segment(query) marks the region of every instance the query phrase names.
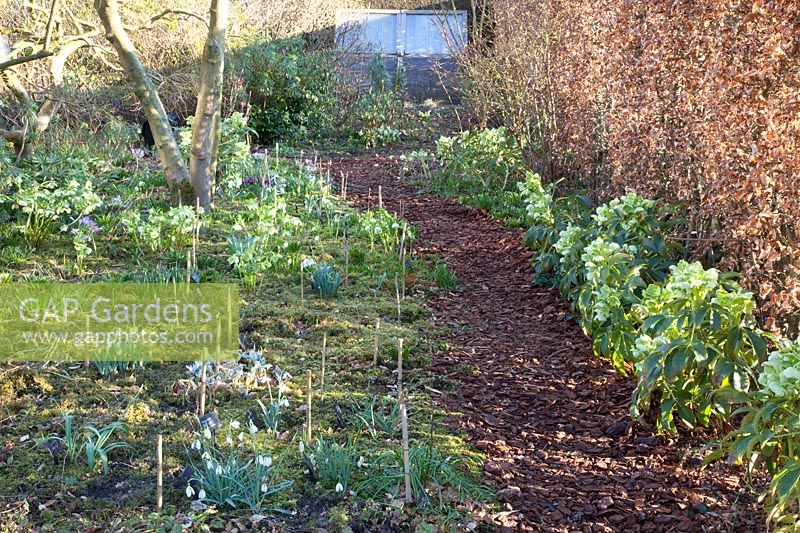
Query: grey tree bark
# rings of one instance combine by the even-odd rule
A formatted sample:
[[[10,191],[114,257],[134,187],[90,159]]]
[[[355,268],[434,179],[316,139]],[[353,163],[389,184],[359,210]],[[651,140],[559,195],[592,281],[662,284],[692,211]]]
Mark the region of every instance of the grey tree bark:
[[[224,65],[224,53],[227,23],[229,12],[229,0],[212,0],[210,11],[209,31],[202,58],[200,76],[200,86],[193,128],[189,174],[199,204],[206,212],[212,208],[218,150],[218,145]]]
[[[147,74],[134,45],[122,23],[117,0],[96,0],[95,6],[106,33],[106,37],[115,49],[128,78],[132,84],[134,92],[141,104],[146,117],[149,122],[171,194],[174,202],[192,205],[195,200],[195,195],[189,179],[189,173],[182,157],[168,120],[167,115],[154,84]]]
[[[219,122],[222,91],[226,29],[229,11],[229,0],[211,0],[209,30],[201,65],[199,94],[192,134],[192,144],[188,169],[182,158],[157,91],[146,72],[137,52],[122,22],[117,0],[95,0],[95,7],[106,31],[106,36],[114,47],[148,119],[174,202],[189,205],[199,204],[205,210],[211,209],[218,152]]]

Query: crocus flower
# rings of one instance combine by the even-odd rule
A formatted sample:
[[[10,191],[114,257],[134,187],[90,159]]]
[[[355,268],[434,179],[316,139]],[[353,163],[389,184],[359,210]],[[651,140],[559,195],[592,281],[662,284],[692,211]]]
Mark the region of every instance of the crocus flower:
[[[97,233],[101,231],[101,229],[92,218],[87,215],[80,218],[77,223],[80,226],[86,227],[88,229],[93,233]]]

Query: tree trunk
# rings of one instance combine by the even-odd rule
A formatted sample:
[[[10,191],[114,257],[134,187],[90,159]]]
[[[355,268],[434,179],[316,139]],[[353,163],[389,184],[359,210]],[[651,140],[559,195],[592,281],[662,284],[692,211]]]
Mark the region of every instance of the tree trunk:
[[[209,30],[202,58],[200,74],[200,84],[192,136],[191,154],[189,168],[190,179],[200,206],[206,211],[211,210],[215,179],[223,78],[226,29],[229,11],[229,0],[211,0]]]
[[[135,48],[127,33],[121,19],[117,0],[96,0],[95,7],[106,31],[106,37],[115,49],[131,83],[135,94],[142,105],[146,117],[150,125],[166,178],[174,203],[194,205],[195,192],[189,180],[189,173],[180,153],[165,111],[154,84],[147,74]]]

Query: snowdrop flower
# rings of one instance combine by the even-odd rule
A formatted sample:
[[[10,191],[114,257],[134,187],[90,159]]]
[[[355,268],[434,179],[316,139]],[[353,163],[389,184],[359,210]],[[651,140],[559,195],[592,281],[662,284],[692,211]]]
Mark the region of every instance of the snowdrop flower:
[[[299,447],[299,452],[302,453],[304,452],[304,444],[302,440],[299,442],[298,449]]]
[[[208,460],[206,464],[207,470],[210,471],[214,470],[214,465],[212,461],[210,460]]]
[[[365,460],[363,456],[360,456],[358,461],[357,464],[358,467],[361,468],[365,465]]]
[[[188,498],[192,498],[195,494],[195,492],[194,490],[190,484],[187,484],[187,486],[185,492]]]
[[[215,472],[219,477],[222,474],[223,470],[221,466],[221,465],[218,464],[216,467]]]
[[[262,493],[266,493],[268,490],[268,484],[263,482],[260,488]]]
[[[204,489],[201,488],[199,491],[198,495],[198,499],[203,500],[206,498],[206,494],[204,490]]]
[[[194,440],[191,446],[191,448],[196,450],[199,451],[201,450],[201,443],[199,439],[195,439],[197,440]]]
[[[240,422],[236,420],[230,423],[231,428],[235,429],[239,429],[240,427]]]
[[[211,428],[207,427],[203,430],[203,435],[206,439],[210,439],[212,438],[212,434],[210,429]]]
[[[271,457],[267,456],[263,456],[259,455],[257,459],[258,464],[259,464],[265,467],[270,467],[273,463],[273,461]]]
[[[226,444],[230,446],[231,445],[233,444],[233,440],[231,436],[229,434],[226,438]]]
[[[258,429],[252,421],[251,419],[249,427],[249,433],[252,435],[258,432]]]
[[[243,441],[244,439],[244,433],[242,432],[240,432],[237,437],[239,441]]]
[[[335,491],[338,492],[343,492],[344,489],[342,484],[340,482],[336,484]]]
[[[289,402],[288,399],[284,398],[282,398],[279,402],[279,406],[283,407],[287,407],[289,406]]]
[[[313,266],[317,263],[316,262],[313,258],[309,257],[308,257],[302,261],[301,265],[304,269],[308,269],[309,267]]]

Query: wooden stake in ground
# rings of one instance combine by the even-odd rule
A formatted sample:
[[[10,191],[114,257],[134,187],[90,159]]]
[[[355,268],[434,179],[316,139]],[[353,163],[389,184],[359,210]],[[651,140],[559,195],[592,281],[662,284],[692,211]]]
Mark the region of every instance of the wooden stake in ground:
[[[227,318],[228,316],[227,325],[227,337],[228,345],[231,345],[233,331],[232,330],[233,321],[232,316],[232,298],[230,286],[227,291]]]
[[[311,445],[312,434],[311,425],[312,417],[311,413],[312,405],[312,371],[308,369],[307,374],[307,396],[306,429],[306,441],[307,445]]]
[[[207,352],[204,348],[204,357],[201,362],[201,379],[200,386],[198,391],[199,395],[198,404],[198,413],[200,417],[205,414],[206,393],[207,373],[207,367],[206,363],[207,357]]]
[[[395,280],[396,297],[397,313],[397,317],[398,323],[401,322],[400,291],[399,287],[398,274],[395,274]]]
[[[406,225],[404,222],[403,227],[400,249],[401,273],[401,294],[402,300],[405,300],[405,296],[406,290],[405,286],[406,270],[406,249],[405,251],[407,223]]]
[[[343,284],[347,284],[349,275],[349,252],[348,231],[346,226],[343,231],[344,231],[343,235],[344,243],[344,254],[345,272],[344,277]]]
[[[191,250],[187,250],[186,259],[186,281],[187,291],[191,281],[191,270],[192,266],[191,257]]]
[[[409,447],[408,424],[406,404],[404,399],[401,395],[400,402],[401,428],[402,436],[402,446],[404,473],[405,489],[404,501],[408,504],[412,503],[413,497],[411,486],[410,469]]]
[[[160,433],[157,437],[157,476],[156,499],[156,512],[160,513],[163,506],[163,438]]]
[[[326,356],[327,350],[327,333],[324,333],[322,351],[321,374],[320,380],[321,384],[321,393],[324,393],[325,383]]]
[[[221,351],[222,353],[221,346],[221,340],[222,334],[221,319],[219,314],[217,314],[216,319],[216,337],[215,341],[216,349],[216,358],[217,356],[216,365],[217,370],[220,365]]]
[[[373,360],[373,366],[378,366],[379,343],[380,323],[380,318],[377,318],[374,333],[374,337]]]
[[[398,399],[402,401],[403,379],[403,344],[404,342],[402,338],[397,339],[397,349],[398,353],[397,364],[397,370],[398,374],[397,381],[397,385]]]
[[[301,306],[304,307],[304,269],[303,262],[301,262],[300,267],[300,288],[301,302]]]
[[[382,209],[383,207],[382,194],[382,187],[380,184],[378,187],[378,205],[379,209]]]
[[[92,331],[88,328],[90,328],[90,317],[87,315],[85,319],[85,331]],[[87,370],[90,366],[90,362],[87,358],[83,363],[83,368]]]
[[[192,244],[192,263],[196,268],[197,262],[197,250],[199,238],[200,228],[200,219],[199,215],[200,211],[200,203],[199,198],[197,198],[196,205],[195,217],[194,222]]]

